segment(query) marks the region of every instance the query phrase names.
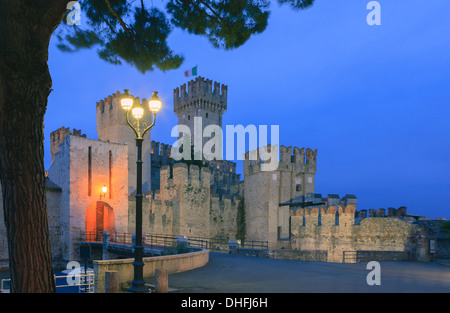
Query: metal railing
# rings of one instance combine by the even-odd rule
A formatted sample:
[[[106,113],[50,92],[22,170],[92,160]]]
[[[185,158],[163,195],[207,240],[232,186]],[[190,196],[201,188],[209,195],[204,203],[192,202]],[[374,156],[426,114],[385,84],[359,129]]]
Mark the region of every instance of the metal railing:
[[[187,241],[189,247],[196,247],[208,249],[212,251],[228,253],[228,239],[199,237],[192,237],[188,236]],[[178,236],[167,234],[143,234],[142,242],[145,247],[155,248],[173,246],[177,245]],[[125,245],[131,245],[133,234],[131,233],[116,232],[110,234],[110,243]],[[239,241],[239,247],[241,248],[269,250],[268,241],[253,241]],[[86,232],[81,235],[83,239],[88,242],[103,242],[103,234],[98,232],[93,231],[91,232]]]
[[[87,242],[102,242],[103,240],[103,233],[100,231],[90,231],[82,233],[82,238]]]
[[[57,290],[59,289],[60,292],[64,292],[68,290],[71,292],[77,290],[77,293],[94,293],[94,283],[95,275],[93,271],[89,271],[86,273],[82,273],[75,275],[70,275],[70,283],[69,281],[68,276],[55,276],[55,282]]]
[[[6,282],[9,287],[10,285],[10,279],[2,279],[0,282],[0,293],[9,293],[10,291],[10,287],[6,288],[5,289],[5,284]]]
[[[203,248],[208,249],[215,252],[224,252],[228,253],[228,239],[215,238],[197,237],[189,237],[188,239],[191,244],[191,246],[199,246]]]
[[[83,273],[74,275],[54,275],[55,285],[58,293],[94,293],[94,283],[95,275],[93,271],[88,271],[87,273]],[[10,284],[11,278],[1,279],[0,284],[0,293],[10,293]]]
[[[240,248],[261,249],[268,250],[268,241],[241,241],[239,245]]]
[[[110,241],[111,243],[127,245],[131,245],[132,243],[132,238],[133,234],[131,233],[117,233],[117,232],[110,235]]]
[[[188,240],[194,242],[196,241],[201,242],[202,246],[200,247],[206,248],[212,251],[219,252],[223,252],[228,253],[229,246],[229,239],[217,238],[195,237],[189,237]],[[268,241],[239,241],[238,248],[260,249],[265,250],[269,249]]]
[[[358,262],[358,258],[357,251],[343,251],[343,263],[356,263]]]
[[[169,246],[173,246],[177,244],[177,236],[171,235],[151,234],[144,234],[143,237],[143,242],[144,246],[148,246],[151,248],[165,247]]]

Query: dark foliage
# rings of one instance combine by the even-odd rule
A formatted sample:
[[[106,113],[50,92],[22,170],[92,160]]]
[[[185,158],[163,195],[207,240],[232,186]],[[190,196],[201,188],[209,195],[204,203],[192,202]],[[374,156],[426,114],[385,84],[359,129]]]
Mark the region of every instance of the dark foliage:
[[[268,0],[168,0],[164,9],[153,6],[153,2],[118,0],[79,0],[79,4],[83,15],[83,23],[79,25],[67,25],[67,19],[62,20],[66,27],[60,28],[57,33],[58,45],[59,49],[66,52],[74,52],[80,49],[98,47],[97,51],[100,58],[113,64],[121,64],[125,62],[134,66],[143,73],[147,71],[153,71],[155,67],[163,71],[179,68],[183,61],[183,55],[175,54],[168,46],[167,39],[174,26],[193,34],[206,36],[215,48],[231,49],[239,47],[245,43],[252,35],[261,33],[266,29],[270,12]],[[297,10],[310,7],[315,0],[278,0],[278,4],[287,4]]]

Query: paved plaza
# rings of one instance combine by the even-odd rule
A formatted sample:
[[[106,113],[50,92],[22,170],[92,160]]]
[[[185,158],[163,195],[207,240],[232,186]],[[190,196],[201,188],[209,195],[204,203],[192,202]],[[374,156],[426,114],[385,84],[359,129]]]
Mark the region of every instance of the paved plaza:
[[[214,253],[210,253],[210,261],[206,266],[190,271],[169,275],[169,287],[172,292],[187,293],[304,293],[312,292],[317,293],[417,293],[450,293],[450,266],[444,265],[440,262],[422,263],[404,262],[380,262],[381,285],[368,285],[366,279],[371,270],[366,269],[367,263],[348,264],[281,260]],[[150,284],[154,284],[154,277],[145,280]]]

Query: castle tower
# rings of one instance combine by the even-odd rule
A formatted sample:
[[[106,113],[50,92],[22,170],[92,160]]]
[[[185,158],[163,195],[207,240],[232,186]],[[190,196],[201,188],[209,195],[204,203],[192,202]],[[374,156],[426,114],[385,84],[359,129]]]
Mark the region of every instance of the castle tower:
[[[261,160],[261,149],[247,152],[245,159],[243,163],[246,219],[248,240],[268,240],[270,247],[275,247],[279,238],[289,238],[290,216],[289,208],[280,204],[293,199],[303,202],[308,202],[315,189],[316,160],[317,150],[294,147],[279,146],[279,161],[277,170],[271,171],[262,170],[262,165],[266,162],[271,162],[271,160]],[[268,146],[267,149],[278,149],[278,146]]]
[[[74,130],[72,132],[69,128],[63,127],[62,127],[50,133],[50,145],[51,159],[51,163],[53,163],[55,154],[59,152],[59,148],[60,144],[64,142],[65,137],[66,137],[70,134],[77,136],[84,137],[86,137],[86,134],[81,134],[81,130],[72,129]]]
[[[128,145],[128,177],[129,181],[128,186],[128,190],[129,194],[135,192],[136,188],[136,161],[137,159],[136,136],[127,123],[125,113],[120,106],[121,94],[118,90],[116,93],[105,98],[96,103],[97,126],[98,140]],[[144,194],[151,189],[151,136],[151,129],[145,135],[142,145],[143,175],[142,181]],[[144,109],[144,117],[141,122],[145,121],[148,125],[151,121],[151,116],[146,99],[139,100],[139,98],[134,98],[142,102]],[[130,122],[132,123],[135,121],[131,115]]]
[[[204,129],[209,125],[217,125],[222,129],[222,115],[226,112],[227,106],[227,86],[214,81],[214,90],[212,81],[198,76],[196,79],[188,82],[187,86],[188,90],[186,90],[186,83],[174,89],[174,112],[178,118],[178,125],[185,125],[189,127],[191,135],[191,143],[193,146],[196,136],[202,136]],[[194,133],[194,121],[201,122],[201,133],[197,134]],[[217,134],[214,134],[210,137],[206,137],[201,140],[203,147],[206,142]],[[219,141],[222,145],[222,140]]]

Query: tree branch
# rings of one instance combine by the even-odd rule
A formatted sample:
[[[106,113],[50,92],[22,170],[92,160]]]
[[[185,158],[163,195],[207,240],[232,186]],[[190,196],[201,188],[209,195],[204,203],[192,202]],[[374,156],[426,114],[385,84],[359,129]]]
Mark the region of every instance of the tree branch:
[[[111,4],[109,0],[105,0],[105,4],[106,3],[108,8],[110,11],[119,22],[123,29],[127,32],[130,37],[136,40],[136,37],[134,33],[130,30],[126,24],[122,19],[119,14],[115,11]]]
[[[101,18],[107,25],[112,32],[116,35],[117,35],[117,33],[113,26],[110,24],[103,14],[99,14]],[[93,6],[96,8],[97,12],[100,12],[99,8],[96,6],[95,1],[92,1]]]
[[[111,4],[109,0],[105,0],[106,3],[110,11],[119,22],[122,27],[132,40],[141,45],[145,47],[150,50],[154,48],[146,42],[139,39],[136,36],[129,28],[126,24],[122,19],[119,14],[115,11]]]
[[[212,13],[219,21],[220,23],[224,23],[224,22],[218,13],[214,10],[213,9],[210,5],[202,1],[203,0],[197,0],[209,9]],[[194,2],[191,0],[192,4]]]

